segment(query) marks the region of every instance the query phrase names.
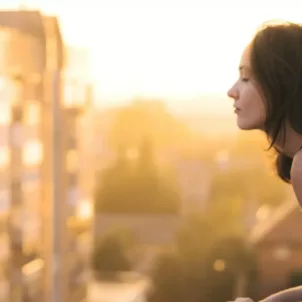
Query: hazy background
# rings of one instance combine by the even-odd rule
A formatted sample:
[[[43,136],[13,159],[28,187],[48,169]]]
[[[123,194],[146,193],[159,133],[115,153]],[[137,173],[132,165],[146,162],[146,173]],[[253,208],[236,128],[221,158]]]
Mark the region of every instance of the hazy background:
[[[173,109],[185,108],[190,111],[196,108],[218,114],[227,114],[232,111],[225,96],[227,90],[237,76],[237,67],[243,47],[248,43],[257,28],[262,22],[273,19],[283,19],[293,21],[299,21],[301,17],[298,9],[299,1],[255,1],[244,3],[234,0],[226,1],[198,1],[186,0],[170,1],[166,0],[158,1],[107,1],[103,0],[71,1],[64,0],[60,1],[32,0],[24,1],[4,0],[0,3],[2,8],[22,6],[28,8],[40,8],[43,12],[58,15],[66,43],[88,49],[92,68],[93,79],[96,85],[99,106],[122,102],[136,96],[164,97]],[[200,101],[200,97],[210,95],[219,96],[210,100]]]
[[[1,73],[0,124],[0,206],[1,229],[0,242],[0,302],[43,302],[72,302],[222,302],[245,294],[257,299],[291,286],[302,285],[302,255],[301,214],[290,186],[283,183],[278,179],[272,165],[275,154],[265,150],[268,146],[264,135],[256,131],[244,132],[237,129],[232,101],[225,95],[238,76],[238,65],[241,53],[263,22],[277,19],[302,22],[301,1],[227,1],[155,0],[151,1],[79,0],[2,0],[0,4],[0,22],[12,14],[4,9],[20,9],[14,20],[17,30],[4,26],[0,27],[0,69]],[[55,16],[64,41],[56,40],[64,51],[65,66],[43,66],[45,41],[25,32],[30,28],[30,20],[22,27],[22,11],[39,10],[45,22],[56,26],[56,19],[44,16]],[[59,60],[59,53],[48,51],[45,59]],[[11,176],[11,171],[17,171],[17,181]],[[50,111],[58,104],[57,112]]]

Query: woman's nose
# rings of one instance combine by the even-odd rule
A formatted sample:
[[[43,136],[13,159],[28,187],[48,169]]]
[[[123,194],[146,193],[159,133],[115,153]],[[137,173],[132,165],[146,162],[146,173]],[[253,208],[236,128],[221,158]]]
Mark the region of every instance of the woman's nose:
[[[238,99],[238,92],[234,84],[234,86],[231,87],[227,93],[228,97],[229,97],[233,99]]]

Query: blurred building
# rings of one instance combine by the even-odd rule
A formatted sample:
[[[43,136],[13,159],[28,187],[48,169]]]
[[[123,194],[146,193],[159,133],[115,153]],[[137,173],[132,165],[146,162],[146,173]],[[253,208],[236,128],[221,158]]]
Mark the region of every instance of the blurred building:
[[[87,269],[89,265],[89,258],[92,241],[92,194],[94,179],[95,163],[95,159],[94,155],[95,149],[91,146],[93,134],[92,129],[94,125],[92,101],[92,87],[90,81],[88,54],[86,50],[68,47],[65,50],[65,62],[63,78],[64,79],[63,94],[63,99],[65,110],[65,119],[67,151],[66,156],[66,169],[67,181],[66,185],[67,195],[67,207],[68,245],[68,249],[72,256],[68,258],[69,264],[69,293],[68,298],[71,301],[81,301],[86,295],[86,285],[88,280]],[[88,149],[86,143],[90,145]]]
[[[252,231],[250,239],[251,243],[255,246],[257,261],[257,270],[258,274],[255,285],[256,291],[255,299],[260,300],[279,291],[284,290],[288,288],[302,285],[302,234],[300,231],[302,227],[301,211],[296,201],[292,200],[286,202],[281,205],[266,219],[260,222]]]
[[[0,67],[1,97],[0,103],[1,109],[1,152],[2,156],[1,199],[2,232],[1,239],[1,250],[4,257],[8,257],[2,267],[0,294],[2,301],[40,301],[43,290],[43,277],[44,257],[42,247],[43,228],[42,230],[43,218],[41,211],[41,201],[43,185],[42,173],[43,155],[43,144],[41,122],[41,116],[43,96],[43,77],[45,57],[45,41],[41,16],[35,12],[0,12]]]
[[[88,297],[89,301],[99,301],[98,297],[102,296],[103,301],[112,301],[135,302],[146,302],[148,293],[151,287],[151,282],[148,277],[137,275],[138,276],[132,275],[134,276],[128,276],[123,280],[119,280],[115,282],[111,282],[107,281],[103,282],[97,281],[90,284]]]
[[[151,270],[157,255],[163,250],[170,249],[175,244],[177,237],[177,232],[182,224],[182,222],[177,215],[154,215],[119,214],[105,214],[97,214],[94,220],[94,241],[97,242],[116,227],[121,227],[129,231],[133,234],[138,246],[138,251],[135,257],[134,271],[135,270],[141,273],[147,273]]]
[[[175,164],[177,173],[177,178],[179,186],[181,199],[181,215],[185,216],[194,213],[206,210],[208,205],[209,196],[211,187],[212,175],[211,167],[209,163],[202,159],[197,157],[192,157],[188,158],[184,157],[179,157]]]
[[[68,106],[64,102],[63,90],[65,82],[63,71],[64,47],[57,18],[46,17],[35,11],[0,11],[0,186],[0,301],[21,302],[48,302],[83,301],[86,297],[86,272],[87,254],[84,262],[82,255],[90,230],[89,219],[79,219],[90,217],[85,204],[80,202],[78,176],[79,170],[73,170],[69,160],[78,152],[77,138],[74,136],[77,118],[89,96],[87,83],[81,84],[82,94],[77,94],[75,102]],[[79,89],[78,83],[74,89]]]

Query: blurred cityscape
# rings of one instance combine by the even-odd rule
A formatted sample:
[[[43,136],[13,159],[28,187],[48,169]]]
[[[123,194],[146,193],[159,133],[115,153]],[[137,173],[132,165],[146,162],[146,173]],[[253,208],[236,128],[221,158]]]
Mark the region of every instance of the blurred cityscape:
[[[298,230],[302,227],[301,215],[290,188],[279,180],[272,171],[273,154],[266,151],[267,145],[264,137],[258,133],[242,133],[237,131],[234,118],[222,115],[216,116],[194,110],[175,112],[168,107],[163,99],[137,97],[127,104],[103,109],[96,100],[95,85],[91,78],[91,63],[86,49],[72,47],[64,43],[58,19],[35,11],[24,10],[6,11],[0,13],[0,284],[0,302],[175,302],[226,301],[245,295],[258,299],[289,286],[302,285],[302,236]]]

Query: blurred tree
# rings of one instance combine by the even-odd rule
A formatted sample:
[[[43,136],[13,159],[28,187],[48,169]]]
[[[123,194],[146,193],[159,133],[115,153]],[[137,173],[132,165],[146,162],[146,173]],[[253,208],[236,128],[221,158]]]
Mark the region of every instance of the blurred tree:
[[[149,302],[178,302],[189,301],[186,296],[185,285],[186,280],[184,275],[184,271],[183,262],[177,253],[173,252],[165,252],[158,256],[157,258],[151,274],[151,278],[153,283],[153,288],[148,299]]]
[[[131,194],[132,176],[132,172],[130,163],[126,155],[126,151],[123,146],[119,146],[118,153],[117,157],[113,165],[104,170],[101,174],[97,175],[97,185],[95,189],[94,200],[95,198],[95,211],[99,212],[106,209],[107,212],[125,211],[126,202],[120,202],[122,201]],[[116,208],[118,205],[119,209]]]
[[[177,235],[176,246],[179,252],[183,259],[194,262],[199,262],[204,261],[204,256],[207,255],[209,247],[211,247],[214,242],[217,235],[217,227],[213,223],[210,216],[209,216],[204,213],[194,213],[187,217],[183,225],[179,230]]]
[[[211,223],[210,218],[203,214],[196,213],[187,218],[177,235],[176,246],[175,252],[162,254],[156,262],[152,276],[152,281],[155,288],[149,302],[184,301],[190,302],[201,301],[208,301],[206,296],[204,287],[207,279],[206,273],[208,253],[214,242],[216,234],[215,229]]]
[[[116,115],[115,121],[109,135],[110,143],[114,150],[119,144],[121,144],[130,149],[136,148],[140,143],[143,136],[147,133],[150,139],[156,148],[162,148],[174,146],[180,146],[184,144],[186,139],[190,136],[190,132],[187,126],[173,115],[168,110],[163,102],[155,100],[135,100],[132,104],[120,108]]]
[[[258,200],[259,204],[268,204],[273,206],[278,205],[285,199],[288,190],[288,186],[281,181],[277,176],[272,165],[275,159],[275,153],[272,151],[266,151],[269,146],[266,136],[262,133],[255,131],[250,132],[240,132],[231,152],[232,159],[235,161],[237,159],[242,162],[242,169],[238,173],[242,180],[240,184],[243,187],[241,191],[245,191],[245,198],[248,194],[253,200]]]
[[[208,254],[217,237],[217,228],[213,223],[210,216],[203,213],[196,213],[189,216],[182,227],[180,229],[178,233],[176,247],[181,259],[182,259],[184,268],[184,274],[186,297],[187,297],[186,301],[208,301],[204,288],[208,278],[206,271],[207,260]]]
[[[252,288],[249,284],[255,284],[255,273],[257,268],[255,255],[253,249],[247,245],[245,238],[240,236],[233,236],[231,237],[227,237],[221,238],[214,244],[209,253],[207,259],[207,273],[208,279],[206,293],[208,299],[213,302],[227,301],[232,300],[236,297],[241,296],[252,296]]]
[[[232,152],[227,160],[226,167],[223,169],[218,165],[214,171],[214,175],[211,186],[210,191],[209,205],[208,209],[214,219],[216,219],[217,224],[224,225],[224,230],[225,234],[244,233],[243,222],[245,217],[250,214],[247,209],[249,205],[253,210],[264,204],[274,207],[280,205],[287,197],[288,192],[286,186],[272,173],[270,168],[266,166],[265,159],[258,154],[254,153],[250,156],[240,155]]]
[[[121,152],[115,164],[107,170],[100,177],[98,181],[99,186],[96,187],[95,198],[96,211],[106,213],[167,214],[178,214],[180,205],[180,198],[176,181],[170,174],[169,177],[159,170],[153,158],[153,145],[147,136],[141,142],[137,159],[130,159],[125,156],[125,151]]]
[[[131,251],[135,245],[135,239],[133,235],[128,230],[121,228],[116,228],[111,230],[105,235],[97,242],[93,252],[92,259],[92,266],[94,270],[102,275],[106,275],[108,274],[113,275],[116,273],[130,270],[132,266],[131,259]]]
[[[149,301],[154,302],[179,301],[193,302],[198,301],[207,301],[211,302],[232,300],[235,292],[243,283],[239,283],[241,276],[247,277],[247,287],[249,284],[249,278],[256,266],[255,265],[253,252],[247,246],[243,237],[234,236],[230,237],[223,237],[221,230],[223,226],[219,227],[211,217],[204,214],[193,214],[186,222],[180,230],[177,239],[177,243],[175,252],[161,255],[155,265],[152,277],[154,288],[153,292]],[[181,299],[178,301],[175,295]]]

